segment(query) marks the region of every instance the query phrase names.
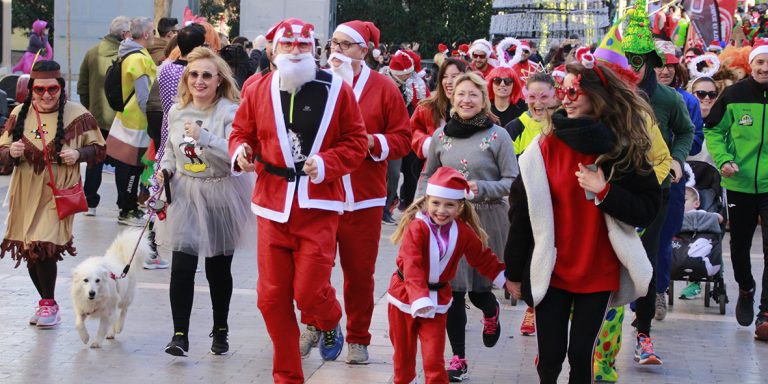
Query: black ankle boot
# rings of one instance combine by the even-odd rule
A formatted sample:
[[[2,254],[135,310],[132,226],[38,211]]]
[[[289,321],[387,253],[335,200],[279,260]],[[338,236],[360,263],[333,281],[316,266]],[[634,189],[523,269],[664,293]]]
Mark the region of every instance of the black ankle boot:
[[[228,336],[228,328],[224,327],[220,328],[214,328],[208,336],[213,338],[212,343],[211,349],[211,353],[215,355],[220,355],[225,354],[229,351]]]

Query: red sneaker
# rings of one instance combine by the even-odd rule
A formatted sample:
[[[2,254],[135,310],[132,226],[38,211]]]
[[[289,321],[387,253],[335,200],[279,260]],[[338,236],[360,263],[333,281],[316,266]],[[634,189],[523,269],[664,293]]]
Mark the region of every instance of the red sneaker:
[[[527,336],[535,335],[536,330],[535,325],[535,313],[534,308],[528,307],[525,313],[520,329],[520,334]]]

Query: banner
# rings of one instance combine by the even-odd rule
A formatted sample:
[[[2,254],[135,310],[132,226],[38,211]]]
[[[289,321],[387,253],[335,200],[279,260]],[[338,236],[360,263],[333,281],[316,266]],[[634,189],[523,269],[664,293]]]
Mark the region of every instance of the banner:
[[[737,4],[737,0],[718,0],[717,4],[719,11],[719,18],[721,26],[721,32],[722,40],[726,42],[730,41],[733,30],[735,24],[734,15],[736,10]]]
[[[695,31],[697,36],[707,45],[714,40],[722,40],[720,24],[720,14],[718,10],[718,6],[716,0],[685,0],[683,4],[689,15],[691,22],[690,24],[694,29],[688,33]]]

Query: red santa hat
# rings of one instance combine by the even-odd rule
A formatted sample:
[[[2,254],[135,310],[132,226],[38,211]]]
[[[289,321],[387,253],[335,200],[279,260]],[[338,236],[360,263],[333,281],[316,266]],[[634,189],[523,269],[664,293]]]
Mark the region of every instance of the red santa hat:
[[[764,38],[757,38],[754,42],[751,51],[749,55],[749,62],[751,63],[755,57],[761,54],[768,53],[768,39]]]
[[[523,51],[527,51],[530,55],[531,51],[531,47],[530,44],[527,40],[521,40],[520,44],[518,48],[519,49]]]
[[[283,22],[283,21],[281,21],[276,23],[270,27],[265,35],[267,42],[272,42],[274,39],[275,34],[278,28]],[[288,19],[284,21],[294,20],[296,19]]]
[[[449,48],[443,43],[439,43],[438,45],[438,49],[437,49],[439,53],[443,53],[444,55],[448,56],[450,52]]]
[[[432,176],[428,180],[426,191],[426,195],[448,199],[462,200],[466,198],[471,199],[475,197],[471,191],[468,183],[465,177],[455,169],[447,166],[443,166],[438,168]]]
[[[315,45],[314,30],[314,26],[299,19],[286,19],[277,26],[274,37],[274,42],[303,43],[308,43],[312,44],[312,51],[314,51]],[[278,44],[274,44],[273,48],[273,52],[276,51]]]
[[[467,56],[469,53],[469,45],[467,44],[461,44],[458,49],[459,53],[464,56]]]
[[[417,73],[421,71],[420,57],[415,52],[408,50],[398,50],[391,58],[389,68],[391,73],[395,75],[403,75],[415,72]]]
[[[718,52],[722,50],[722,48],[718,40],[713,40],[708,47],[707,50],[712,51],[716,51]]]
[[[472,44],[469,49],[469,54],[472,55],[476,52],[478,53],[482,53],[486,55],[486,57],[490,56],[493,50],[491,43],[485,39],[476,39]]]
[[[335,31],[346,34],[359,44],[363,44],[367,47],[372,43],[374,47],[379,47],[380,31],[372,22],[358,20],[354,20],[338,25]]]

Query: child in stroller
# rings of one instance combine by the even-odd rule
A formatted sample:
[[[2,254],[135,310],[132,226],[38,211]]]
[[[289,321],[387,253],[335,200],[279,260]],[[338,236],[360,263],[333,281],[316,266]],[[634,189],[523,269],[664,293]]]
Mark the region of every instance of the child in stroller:
[[[691,282],[681,293],[680,299],[690,300],[698,296],[701,291],[701,281],[705,281],[707,285],[705,301],[705,306],[709,307],[709,300],[712,296],[718,302],[723,301],[720,312],[724,312],[726,302],[725,291],[722,275],[722,232],[723,217],[719,212],[721,205],[718,200],[719,184],[711,185],[704,185],[698,184],[702,189],[701,193],[696,187],[696,177],[689,177],[685,193],[685,212],[681,232],[673,238],[673,250],[671,274],[672,280],[685,280]],[[697,168],[698,173],[710,171],[708,164],[693,164]],[[673,302],[673,296],[672,284],[670,284],[670,306]],[[715,283],[715,290],[712,294],[709,289],[711,281]],[[712,184],[717,180],[710,180],[708,184]],[[686,170],[690,169],[686,164]],[[691,176],[695,173],[691,170]]]

